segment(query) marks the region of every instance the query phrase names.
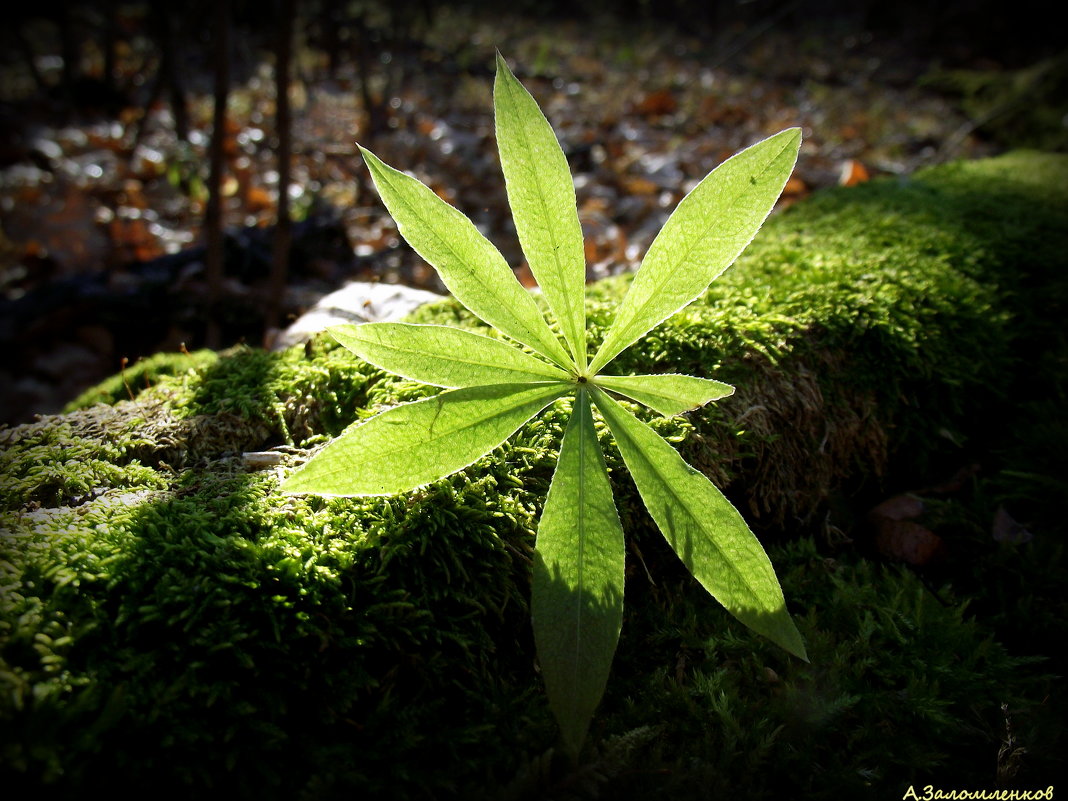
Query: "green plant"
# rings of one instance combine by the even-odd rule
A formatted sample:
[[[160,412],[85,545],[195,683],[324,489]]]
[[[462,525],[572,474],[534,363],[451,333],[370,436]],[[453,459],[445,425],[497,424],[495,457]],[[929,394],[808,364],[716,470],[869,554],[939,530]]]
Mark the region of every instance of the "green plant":
[[[606,683],[622,622],[625,545],[593,416],[594,405],[607,425],[654,521],[691,573],[734,617],[795,655],[806,659],[803,642],[787,611],[770,559],[739,513],[706,477],[686,463],[672,446],[609,395],[632,399],[665,416],[677,415],[733,393],[733,387],[714,380],[678,374],[626,376],[601,373],[616,356],[697,297],[739,256],[767,217],[794,166],[800,143],[800,130],[787,129],[739,153],[711,172],[679,205],[650,248],[602,343],[590,361],[586,342],[584,253],[573,184],[562,149],[539,107],[498,54],[494,94],[496,132],[509,200],[523,251],[562,334],[562,342],[494,246],[460,213],[415,179],[392,168],[361,147],[377,189],[405,239],[435,269],[458,302],[526,350],[508,342],[446,326],[375,323],[331,329],[337,341],[369,363],[412,380],[449,389],[435,396],[393,407],[344,433],[284,481],[283,492],[342,496],[396,494],[458,472],[505,441],[525,423],[555,401],[573,396],[573,407],[538,528],[531,606],[536,644],[549,701],[569,753],[577,756]]]

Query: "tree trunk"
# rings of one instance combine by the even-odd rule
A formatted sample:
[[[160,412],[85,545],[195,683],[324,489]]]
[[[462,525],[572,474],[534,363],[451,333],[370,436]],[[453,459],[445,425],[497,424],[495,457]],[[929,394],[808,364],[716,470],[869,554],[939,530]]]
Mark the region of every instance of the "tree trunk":
[[[229,60],[230,0],[218,0],[215,6],[213,30],[215,38],[215,61],[213,129],[210,151],[210,171],[208,183],[208,200],[205,212],[206,258],[207,287],[208,291],[206,341],[208,348],[217,349],[221,344],[221,331],[219,320],[224,260],[222,178],[225,167],[226,114],[229,88]]]
[[[112,91],[116,89],[115,63],[116,53],[117,29],[118,25],[116,17],[118,12],[117,0],[106,0],[103,4],[104,21],[102,79],[104,85],[107,90]]]
[[[292,235],[288,191],[290,181],[292,144],[291,131],[291,112],[288,94],[292,45],[292,32],[295,15],[295,0],[281,0],[276,51],[275,88],[276,95],[277,163],[278,176],[277,219],[274,238],[271,269],[268,282],[267,305],[265,312],[265,338],[269,338],[280,323],[282,301],[286,284]]]
[[[38,68],[36,61],[36,54],[22,28],[21,22],[10,26],[18,49],[22,54],[26,66],[33,79],[38,91],[41,95],[47,94],[49,86]]]
[[[61,73],[61,95],[68,104],[73,104],[76,92],[75,85],[80,73],[80,48],[77,34],[75,30],[74,9],[71,0],[64,0],[59,5],[59,28],[62,64]]]
[[[153,6],[153,13],[157,15],[157,31],[161,53],[159,80],[167,90],[174,120],[175,134],[180,141],[189,141],[189,128],[187,104],[183,85],[180,75],[178,60],[181,50],[174,18],[168,6]]]
[[[366,20],[365,14],[361,13],[356,17],[354,22],[357,32],[357,65],[360,77],[361,95],[367,122],[366,130],[360,134],[364,142],[373,142],[377,134],[383,132],[386,128],[385,112],[381,98],[376,98],[370,84],[372,71],[370,54],[371,46],[371,39]]]

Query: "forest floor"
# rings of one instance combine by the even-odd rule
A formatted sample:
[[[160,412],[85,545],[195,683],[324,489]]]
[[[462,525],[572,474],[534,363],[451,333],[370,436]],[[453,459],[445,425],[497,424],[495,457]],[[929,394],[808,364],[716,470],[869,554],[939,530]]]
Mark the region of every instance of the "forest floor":
[[[488,21],[440,8],[431,23],[403,42],[378,40],[364,93],[357,62],[330,66],[315,42],[298,40],[290,95],[294,105],[294,166],[289,195],[300,222],[284,305],[291,319],[319,297],[351,280],[389,281],[441,291],[437,278],[402,242],[375,193],[355,146],[357,140],[392,164],[415,174],[474,220],[529,283],[510,221],[494,145],[491,95],[494,49],[499,49],[537,99],[561,138],[575,177],[591,280],[637,267],[655,233],[687,190],[728,155],[785,127],[800,126],[805,134],[800,160],[779,204],[787,205],[820,188],[914,171],[946,160],[994,155],[1012,145],[990,123],[1012,116],[1014,79],[1029,92],[1051,69],[1040,59],[1016,72],[985,53],[956,45],[931,55],[911,41],[831,26],[814,33],[777,22],[725,30],[715,39],[612,20],[597,24],[500,16]],[[151,46],[133,36],[114,72],[124,90],[119,100],[75,109],[42,96],[19,64],[4,65],[0,85],[0,341],[6,343],[0,423],[17,423],[59,409],[78,392],[143,355],[203,345],[204,264],[201,243],[213,97],[209,62],[183,69],[190,119],[188,142],[177,138],[172,107],[151,97]],[[238,49],[229,105],[224,219],[232,232],[227,297],[238,308],[224,344],[266,342],[261,311],[277,197],[272,56],[268,49],[248,44]],[[45,78],[59,70],[55,59],[40,59]],[[365,95],[372,98],[379,130],[372,130]],[[89,53],[85,72],[100,69]]]

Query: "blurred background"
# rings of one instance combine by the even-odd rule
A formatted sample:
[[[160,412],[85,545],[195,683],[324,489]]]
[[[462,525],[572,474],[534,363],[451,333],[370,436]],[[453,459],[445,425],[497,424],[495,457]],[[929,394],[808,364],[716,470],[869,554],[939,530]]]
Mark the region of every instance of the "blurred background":
[[[674,205],[705,174],[733,152],[785,127],[800,125],[805,137],[798,167],[780,203],[785,206],[823,187],[899,175],[943,161],[992,155],[1015,147],[1068,150],[1068,71],[1063,32],[1031,2],[840,2],[836,0],[665,0],[442,3],[424,0],[346,2],[281,0],[162,3],[99,0],[25,3],[4,13],[0,68],[0,423],[14,424],[57,410],[84,388],[153,352],[244,344],[270,347],[278,332],[323,296],[351,281],[389,282],[442,292],[435,275],[402,243],[371,185],[355,142],[415,175],[473,219],[506,256],[523,282],[530,283],[509,217],[494,144],[491,93],[495,50],[499,50],[541,105],[559,135],[575,177],[590,279],[634,268]]]

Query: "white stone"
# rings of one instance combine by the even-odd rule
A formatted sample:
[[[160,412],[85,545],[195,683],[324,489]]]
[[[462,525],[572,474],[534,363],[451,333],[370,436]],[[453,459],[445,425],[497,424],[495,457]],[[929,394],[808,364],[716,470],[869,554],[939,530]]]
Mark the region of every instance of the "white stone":
[[[436,293],[400,285],[371,282],[351,282],[340,289],[322,297],[317,303],[277,336],[272,343],[272,350],[280,350],[305,342],[313,335],[329,327],[338,325],[395,320],[401,318],[425,303],[440,300],[443,296]]]

